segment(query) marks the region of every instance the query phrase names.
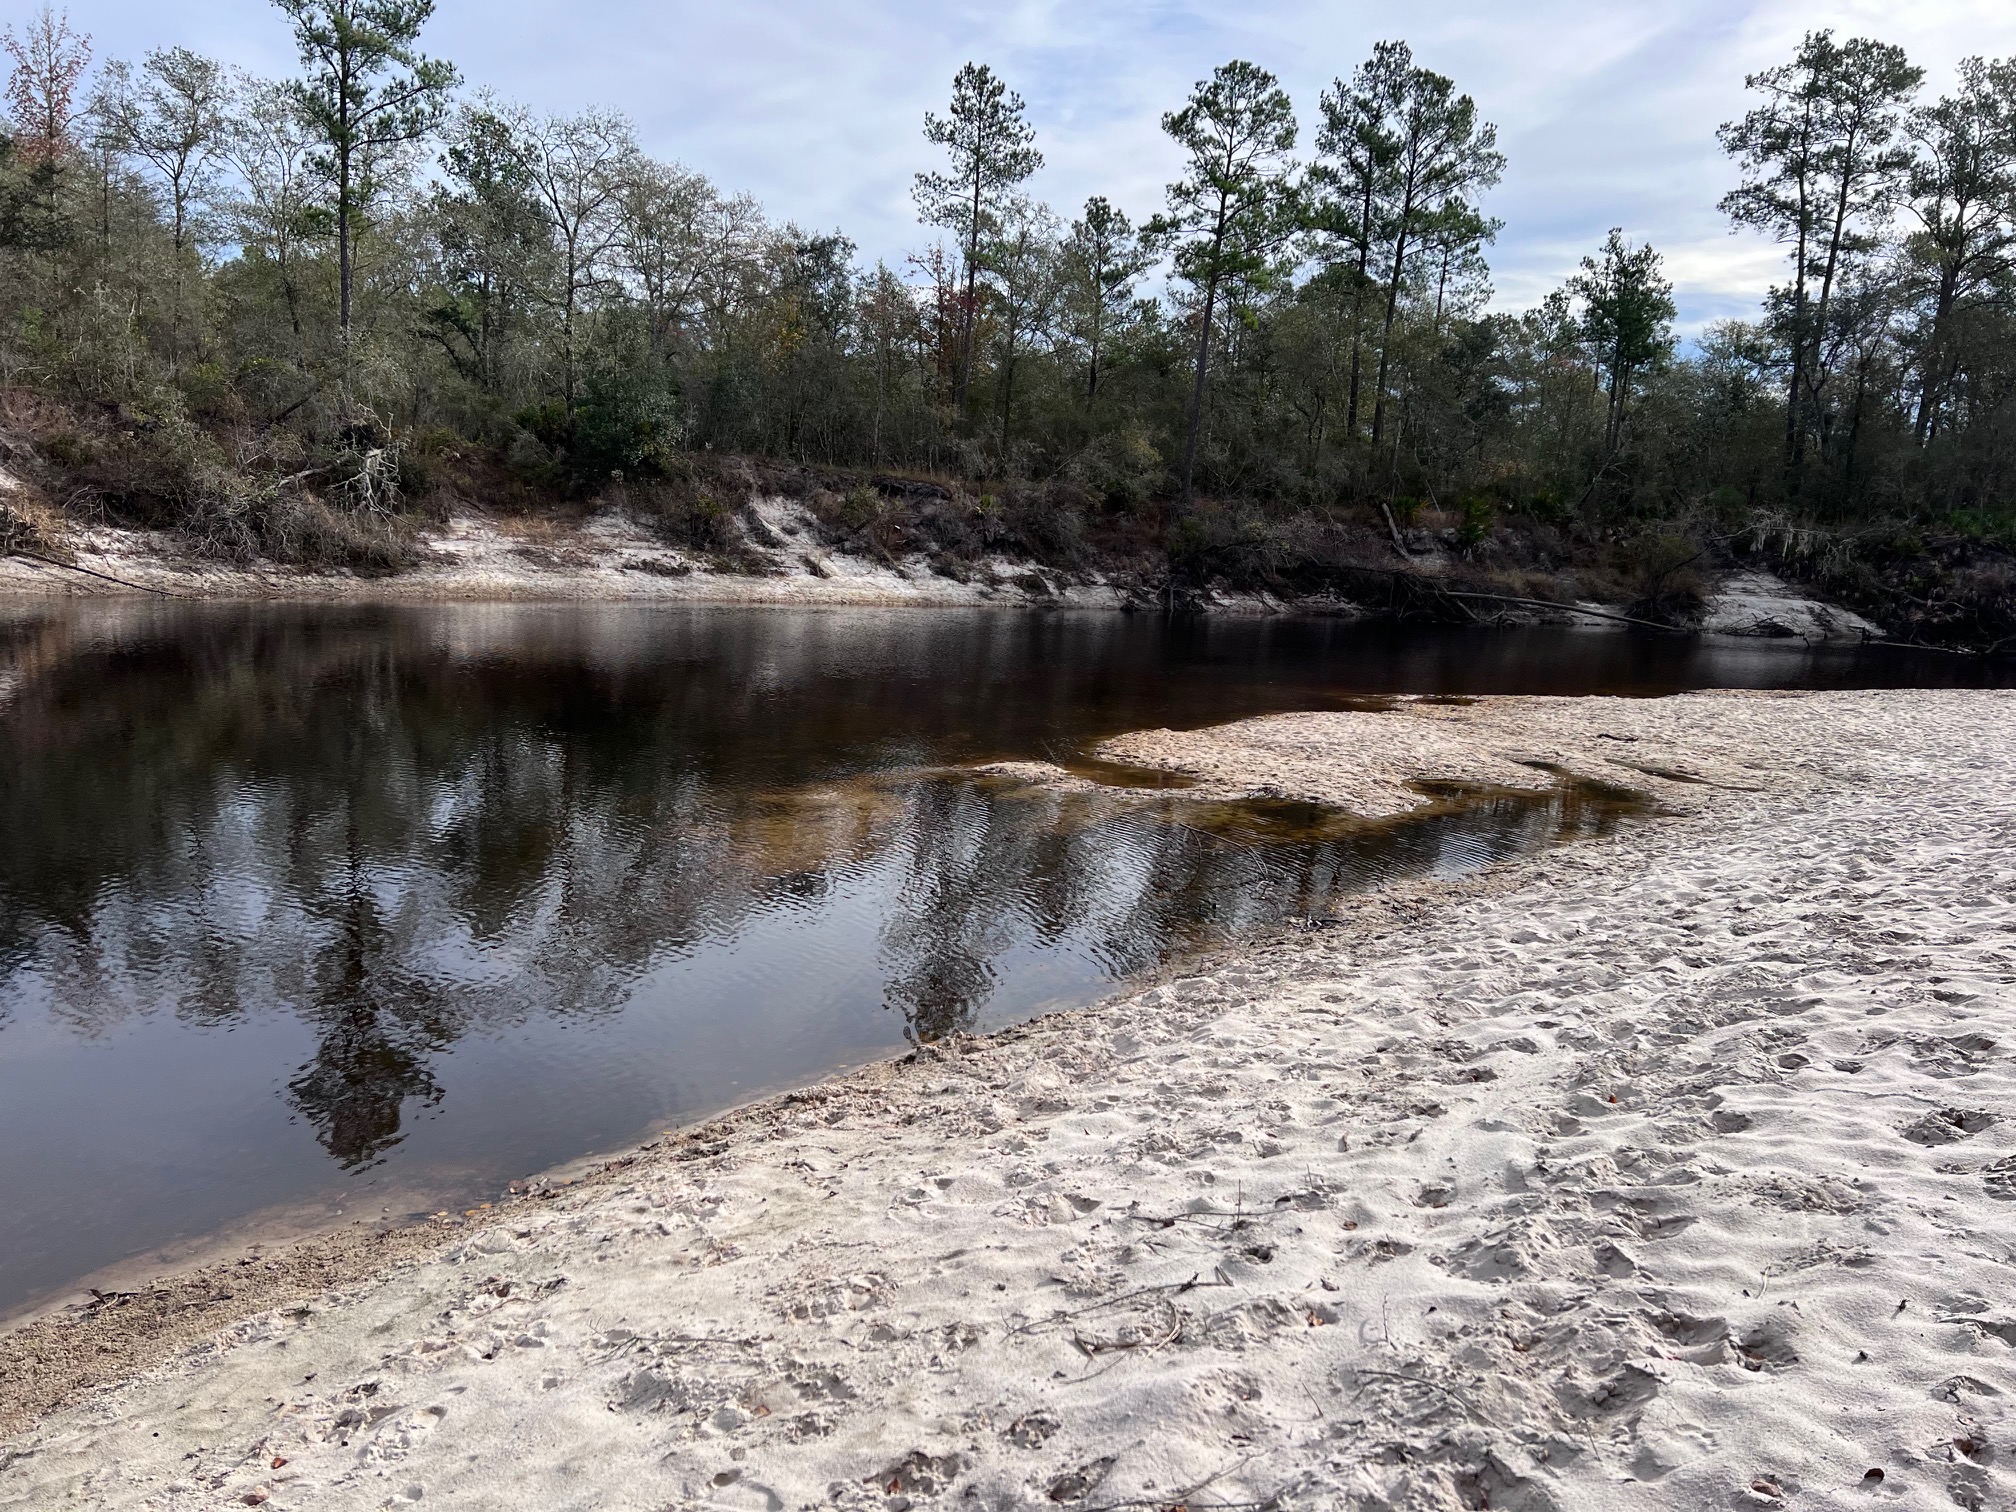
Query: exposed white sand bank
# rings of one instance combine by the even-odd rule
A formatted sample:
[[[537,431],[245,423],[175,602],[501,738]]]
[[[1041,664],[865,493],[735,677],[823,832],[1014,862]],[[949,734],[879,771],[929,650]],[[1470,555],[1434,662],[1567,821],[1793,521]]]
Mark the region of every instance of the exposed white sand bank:
[[[1625,700],[1504,700],[1363,716],[1297,716],[1124,746],[1127,759],[1184,762],[1214,791],[1270,789],[1380,804],[1414,773],[1459,777],[1536,756],[1573,770],[1626,746],[1634,763],[1727,785],[1647,780],[1692,809],[1468,883],[1372,900],[1340,927],[1279,939],[1194,976],[778,1100],[640,1157],[608,1183],[564,1191],[361,1287],[248,1319],[160,1369],[52,1415],[0,1453],[0,1507],[490,1508],[1236,1506],[1426,1508],[2008,1507],[2016,1502],[2016,1061],[2016,695],[1961,691]]]
[[[698,603],[961,606],[1030,604],[1114,609],[1126,601],[1126,591],[1102,580],[1072,581],[1025,563],[996,560],[981,563],[962,580],[941,575],[922,557],[893,563],[826,549],[802,509],[783,500],[758,500],[747,511],[763,537],[746,541],[745,558],[759,571],[728,571],[702,553],[676,547],[618,510],[576,521],[463,514],[418,532],[425,560],[393,575],[361,576],[345,571],[305,571],[267,563],[236,565],[195,554],[171,532],[73,526],[62,535],[72,565],[0,553],[0,597],[103,597],[144,593],[195,599],[271,599],[291,601],[616,601]],[[1278,607],[1262,595],[1226,595],[1224,607],[1256,613]]]
[[[1457,783],[1519,789],[1545,788],[1564,777],[1647,790],[1669,806],[1692,808],[1702,789],[1751,788],[1824,760],[1769,739],[1768,728],[1779,716],[1768,699],[1802,695],[1759,695],[1736,716],[1725,701],[1714,702],[1715,718],[1703,718],[1699,699],[1496,698],[1477,700],[1396,698],[1390,711],[1273,715],[1205,731],[1142,730],[1104,742],[1095,754],[1108,761],[1174,773],[1189,779],[1188,791],[1197,798],[1278,797],[1330,805],[1367,818],[1402,814],[1428,801],[1414,783]]]
[[[575,520],[462,513],[418,532],[426,560],[394,575],[362,577],[346,571],[305,571],[268,564],[235,565],[195,554],[174,532],[61,525],[55,513],[42,506],[37,519],[60,535],[73,566],[0,552],[0,598],[103,597],[144,593],[199,599],[274,599],[292,601],[599,601],[697,603],[959,606],[1002,605],[1114,609],[1153,598],[1148,588],[1090,573],[1079,580],[1004,558],[982,562],[960,579],[944,576],[922,554],[891,562],[829,549],[803,507],[781,498],[755,498],[749,503],[744,538],[746,557],[760,572],[724,571],[705,554],[673,545],[619,509]],[[1717,635],[1795,638],[1814,644],[1881,639],[1881,629],[1849,610],[1812,600],[1767,573],[1736,573],[1711,597],[1702,630]],[[1298,611],[1357,616],[1366,609],[1334,597],[1283,601],[1263,592],[1206,591],[1196,604],[1217,613],[1258,614]],[[1549,622],[1610,629],[1615,607],[1586,604],[1598,617],[1528,605],[1507,610],[1509,622]],[[22,495],[22,484],[0,468],[0,503]]]
[[[239,566],[194,555],[171,533],[101,527],[70,529],[64,540],[79,571],[24,556],[0,556],[0,595],[98,597],[141,591],[200,599],[499,601],[620,601],[953,606],[1050,602],[1077,607],[1115,607],[1122,596],[1104,584],[1070,584],[1022,565],[994,562],[963,583],[937,574],[923,561],[890,564],[823,549],[800,510],[781,501],[757,501],[750,509],[773,544],[747,547],[762,573],[720,572],[700,553],[675,548],[621,512],[606,512],[574,524],[550,519],[459,515],[419,533],[428,559],[397,574],[364,578],[347,572],[304,571],[267,564]]]
[[[1822,603],[1804,595],[1770,573],[1748,572],[1729,576],[1711,600],[1702,627],[1711,632],[1784,639],[1801,639],[1810,643],[1883,637],[1884,631],[1874,623],[1844,607]]]

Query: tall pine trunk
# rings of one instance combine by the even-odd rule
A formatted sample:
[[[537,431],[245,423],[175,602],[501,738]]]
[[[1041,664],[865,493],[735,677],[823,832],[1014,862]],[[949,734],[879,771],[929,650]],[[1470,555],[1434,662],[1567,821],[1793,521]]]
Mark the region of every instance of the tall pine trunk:
[[[1181,502],[1187,506],[1193,495],[1194,465],[1207,382],[1211,333],[1215,317],[1215,300],[1219,276],[1214,272],[1208,279],[1197,348],[1195,377],[1190,405],[1179,492]]]
[[[1398,300],[1403,277],[1407,240],[1404,218],[1411,213],[1411,205],[1403,206],[1402,228],[1396,235],[1394,259],[1387,288],[1387,296],[1382,328],[1371,434],[1375,448],[1383,433],[1390,365],[1392,331],[1396,322]]]
[[[953,398],[954,408],[962,418],[965,414],[973,362],[977,321],[977,264],[982,204],[982,184],[976,167],[969,229],[965,254],[966,268],[966,284],[962,311],[960,351]]]
[[[1363,311],[1365,290],[1369,280],[1369,262],[1371,246],[1371,191],[1369,179],[1361,200],[1361,215],[1358,239],[1358,255],[1352,292],[1352,346],[1350,358],[1346,426],[1348,444],[1354,444],[1358,435],[1362,373]]]

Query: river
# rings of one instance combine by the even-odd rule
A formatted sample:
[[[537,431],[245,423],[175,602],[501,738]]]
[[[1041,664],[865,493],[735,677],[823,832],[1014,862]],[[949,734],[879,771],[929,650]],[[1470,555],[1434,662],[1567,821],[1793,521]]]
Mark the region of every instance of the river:
[[[1143,726],[1194,727],[1276,710],[1360,707],[1391,693],[1663,693],[1703,686],[1820,687],[1974,683],[1982,666],[1954,657],[1566,630],[1452,630],[1297,619],[1192,619],[1015,611],[544,606],[170,606],[116,602],[0,611],[0,1297],[1,1314],[131,1265],[168,1263],[220,1231],[415,1214],[485,1199],[515,1178],[955,1030],[981,1030],[1100,997],[1120,980],[1233,936],[1325,916],[1339,895],[1409,875],[1450,875],[1629,820],[1628,794],[1450,794],[1419,817],[1372,824],[1284,804],[1209,805],[1168,793],[1054,795],[975,776],[976,763],[1041,758],[1079,767],[1098,738]]]

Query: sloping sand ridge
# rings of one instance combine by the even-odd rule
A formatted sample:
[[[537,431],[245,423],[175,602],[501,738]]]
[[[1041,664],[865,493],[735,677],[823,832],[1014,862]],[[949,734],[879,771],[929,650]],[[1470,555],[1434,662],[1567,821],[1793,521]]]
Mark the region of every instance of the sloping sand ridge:
[[[1969,691],[1407,704],[1389,714],[1283,716],[1189,736],[1130,736],[1101,754],[1188,770],[1211,795],[1260,790],[1390,812],[1413,801],[1406,778],[1544,782],[1531,763],[1644,786],[1676,813],[1464,883],[1388,894],[1341,922],[1234,953],[1202,973],[770,1102],[456,1236],[450,1248],[355,1287],[248,1318],[155,1370],[50,1415],[0,1449],[0,1507],[186,1508],[1159,1507],[1651,1508],[2016,1506],[2016,695]],[[36,1383],[32,1358],[84,1318],[0,1339],[0,1404]]]

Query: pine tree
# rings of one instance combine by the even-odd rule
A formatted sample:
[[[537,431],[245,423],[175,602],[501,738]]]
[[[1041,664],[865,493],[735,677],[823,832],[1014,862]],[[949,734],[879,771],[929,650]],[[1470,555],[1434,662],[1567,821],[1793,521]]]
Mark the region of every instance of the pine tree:
[[[308,76],[292,85],[302,113],[319,137],[323,172],[333,190],[338,259],[338,324],[347,364],[351,344],[355,247],[362,222],[381,188],[380,175],[397,151],[434,133],[446,111],[448,95],[460,80],[452,64],[420,55],[415,44],[434,7],[433,0],[273,0],[294,25],[296,44]]]
[[[1569,281],[1569,292],[1583,301],[1580,332],[1601,371],[1608,377],[1604,449],[1606,460],[1620,445],[1633,378],[1671,353],[1673,342],[1671,326],[1677,312],[1670,283],[1662,276],[1660,255],[1649,245],[1631,247],[1624,239],[1620,228],[1612,228],[1598,256],[1584,256],[1580,274]]]
[[[1375,447],[1383,435],[1390,391],[1394,329],[1411,259],[1423,253],[1432,233],[1458,219],[1470,217],[1479,238],[1487,237],[1492,226],[1474,209],[1474,197],[1498,182],[1506,160],[1496,149],[1496,127],[1480,120],[1473,99],[1456,93],[1452,79],[1413,64],[1411,50],[1403,43],[1384,43],[1367,66],[1377,81],[1372,101],[1385,111],[1380,129],[1390,143],[1391,161],[1382,176],[1372,220],[1383,240],[1379,251],[1384,305],[1371,432]]]
[[[2002,304],[2016,271],[2016,59],[1990,63],[1976,57],[1961,61],[1958,90],[1908,114],[1908,133],[1918,149],[1908,179],[1909,207],[1918,229],[1906,239],[1906,257],[1928,285],[1929,307],[1919,337],[1917,398],[1912,433],[1921,446],[1934,438],[1964,360],[1960,327],[1973,311]]]
[[[1828,375],[1825,341],[1832,301],[1851,260],[1875,247],[1877,232],[1904,189],[1912,155],[1899,140],[1905,107],[1924,77],[1899,48],[1859,37],[1837,44],[1829,30],[1808,33],[1793,61],[1746,77],[1746,87],[1765,96],[1764,103],[1717,133],[1724,150],[1744,167],[1743,183],[1721,200],[1722,209],[1736,224],[1767,232],[1791,248],[1792,279],[1777,301],[1776,319],[1786,350],[1785,458],[1790,492],[1799,491],[1809,432],[1824,428]]]
[[[1139,277],[1157,260],[1152,240],[1137,235],[1127,216],[1100,195],[1087,200],[1082,217],[1073,223],[1063,249],[1062,274],[1070,331],[1085,351],[1086,371],[1084,401],[1089,408],[1096,400],[1108,343],[1131,303]]]
[[[1186,106],[1163,117],[1163,128],[1188,154],[1185,177],[1167,188],[1167,209],[1150,223],[1150,233],[1176,242],[1175,272],[1199,293],[1193,381],[1178,485],[1184,502],[1192,496],[1196,453],[1209,374],[1212,336],[1220,294],[1231,281],[1261,278],[1297,228],[1297,192],[1290,158],[1298,133],[1289,97],[1269,71],[1237,59],[1218,68],[1209,80],[1199,82]]]
[[[917,174],[912,191],[924,223],[949,230],[959,239],[964,267],[964,289],[952,407],[963,414],[972,374],[983,244],[999,227],[1002,213],[1018,187],[1042,166],[1043,156],[1034,146],[1034,131],[1024,118],[1024,102],[985,66],[967,63],[956,74],[948,117],[925,114],[925,139],[947,150],[952,170]]]

